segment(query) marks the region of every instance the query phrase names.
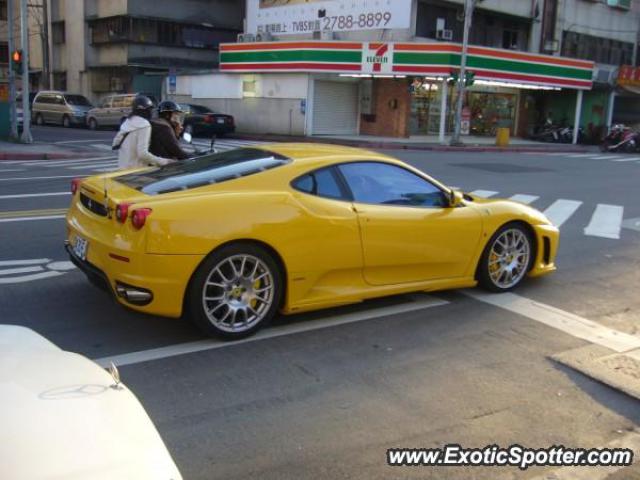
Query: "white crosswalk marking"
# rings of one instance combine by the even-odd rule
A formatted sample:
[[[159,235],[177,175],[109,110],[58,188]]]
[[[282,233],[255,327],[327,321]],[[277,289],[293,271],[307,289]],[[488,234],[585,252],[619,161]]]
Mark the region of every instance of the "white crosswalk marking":
[[[469,192],[473,195],[485,198],[488,198],[496,195],[500,192],[485,190],[476,190],[472,192]]]
[[[560,227],[574,214],[583,203],[583,202],[572,200],[560,199],[557,200],[543,212],[547,217],[555,226]]]
[[[611,155],[603,155],[601,156],[597,156],[591,157],[592,159],[597,160],[605,160],[618,161],[618,159],[623,159],[627,157],[623,157]]]
[[[593,156],[593,154],[592,153],[589,153],[585,154],[573,154],[567,156],[570,158],[589,158]]]
[[[510,198],[510,200],[526,204],[530,204],[539,199],[540,198],[539,196],[523,194],[516,194]]]
[[[589,224],[584,230],[585,235],[614,239],[620,239],[620,235],[624,211],[624,207],[615,205],[598,204]]]
[[[93,148],[94,148],[107,151],[112,151],[112,147],[111,145],[103,144],[93,144],[89,145]]]
[[[113,166],[117,166],[117,162],[109,162],[105,163],[98,163],[90,165],[75,166],[67,167],[71,170],[87,170],[87,169],[91,170],[99,168],[103,168]]]

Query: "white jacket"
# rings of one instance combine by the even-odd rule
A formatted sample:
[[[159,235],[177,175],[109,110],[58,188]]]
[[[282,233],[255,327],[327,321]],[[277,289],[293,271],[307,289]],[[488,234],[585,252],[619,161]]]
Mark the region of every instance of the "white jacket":
[[[119,131],[114,140],[112,146],[121,145],[118,151],[118,165],[119,169],[137,168],[149,166],[161,166],[172,162],[171,160],[155,156],[149,152],[149,148],[151,136],[151,123],[142,117],[136,115],[126,119],[121,126]],[[126,133],[128,133],[127,137],[122,140]]]

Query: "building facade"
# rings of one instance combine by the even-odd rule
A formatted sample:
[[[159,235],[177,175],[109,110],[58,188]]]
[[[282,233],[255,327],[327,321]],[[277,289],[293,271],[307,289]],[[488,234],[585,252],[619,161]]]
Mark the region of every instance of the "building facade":
[[[233,41],[242,30],[244,11],[242,3],[234,0],[186,0],[178,2],[165,0],[51,0],[51,37],[53,56],[54,88],[82,94],[95,101],[110,93],[120,93],[141,91],[160,96],[162,79],[170,71],[213,69],[218,66],[218,47],[220,43]]]
[[[222,46],[220,72],[179,77],[176,85],[166,90],[179,98],[205,104],[236,116],[239,130],[258,133],[355,135],[359,134],[400,137],[447,134],[453,128],[453,104],[457,91],[446,82],[458,69],[464,17],[463,0],[381,0],[357,2],[247,0],[246,32],[235,43]],[[639,21],[637,6],[625,1],[555,0],[486,0],[478,4],[470,32],[470,69],[476,76],[466,95],[463,127],[469,135],[493,135],[499,126],[509,126],[513,135],[530,136],[550,115],[557,124],[574,124],[577,99],[581,99],[580,125],[596,130],[607,123],[607,113],[615,87],[616,69],[622,64],[635,64]]]

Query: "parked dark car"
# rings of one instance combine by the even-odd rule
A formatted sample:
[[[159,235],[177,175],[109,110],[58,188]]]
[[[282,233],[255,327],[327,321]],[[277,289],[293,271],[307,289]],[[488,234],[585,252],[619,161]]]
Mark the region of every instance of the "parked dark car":
[[[233,116],[219,113],[213,111],[209,108],[204,106],[191,104],[179,104],[184,112],[184,126],[185,132],[195,135],[204,135],[208,136],[217,135],[223,135],[235,132],[235,122]]]

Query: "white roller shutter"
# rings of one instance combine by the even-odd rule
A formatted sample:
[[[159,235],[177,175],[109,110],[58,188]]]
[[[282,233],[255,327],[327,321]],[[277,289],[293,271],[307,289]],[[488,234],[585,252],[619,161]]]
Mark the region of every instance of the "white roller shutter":
[[[314,89],[313,120],[313,135],[356,135],[358,126],[357,118],[358,114],[358,83],[322,81],[316,81]]]

